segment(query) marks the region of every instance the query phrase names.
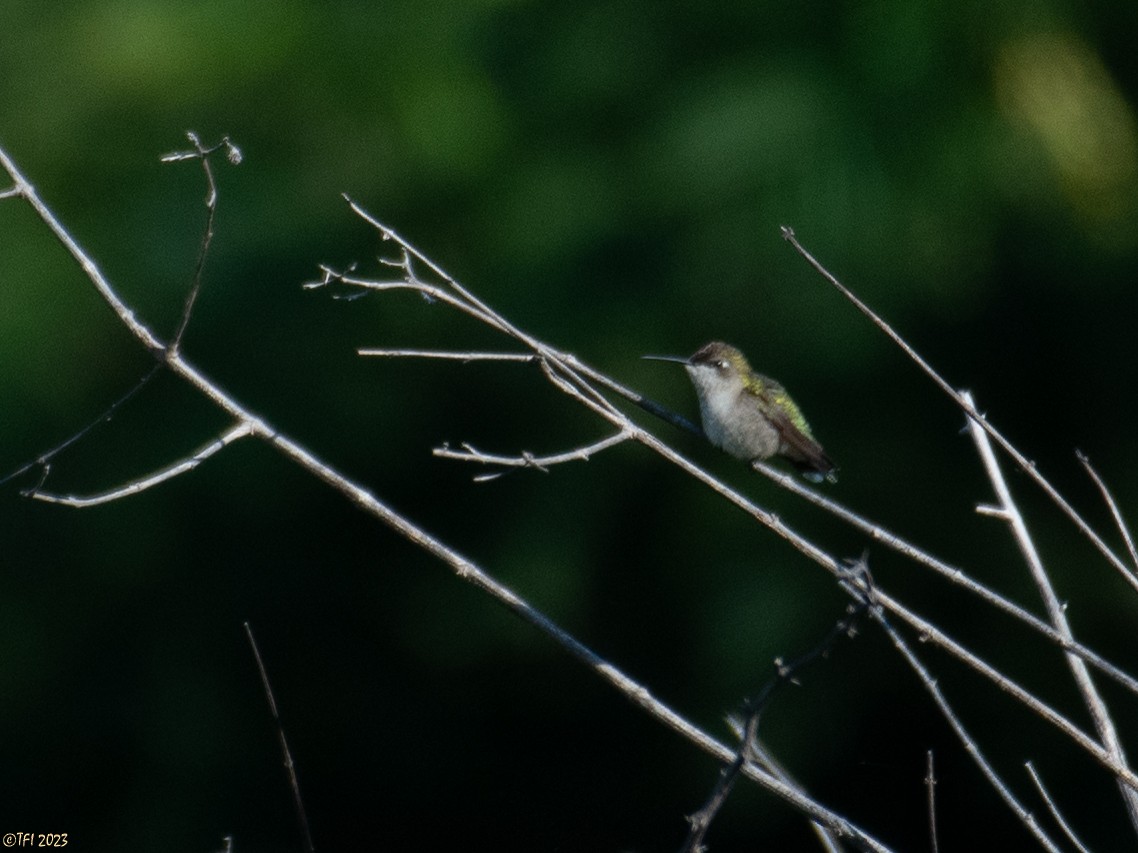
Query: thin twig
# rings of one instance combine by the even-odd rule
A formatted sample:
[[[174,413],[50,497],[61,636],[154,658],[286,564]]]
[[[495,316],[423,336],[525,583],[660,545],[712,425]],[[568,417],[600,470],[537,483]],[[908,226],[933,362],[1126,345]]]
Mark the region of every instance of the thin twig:
[[[689,817],[690,830],[681,853],[699,853],[705,849],[704,841],[713,821],[725,803],[745,764],[752,761],[760,761],[759,751],[755,748],[758,742],[758,728],[761,715],[777,691],[786,684],[793,683],[807,667],[821,658],[827,656],[841,638],[855,636],[858,622],[865,611],[866,603],[849,606],[846,615],[834,625],[814,648],[790,662],[784,662],[781,658],[774,661],[775,672],[759,692],[744,703],[742,718],[736,724],[740,739],[739,749],[733,761],[721,770],[711,794],[701,809]]]
[[[111,420],[118,411],[147,385],[162,368],[162,362],[156,362],[148,370],[128,391],[115,401],[102,413],[64,441],[0,479],[0,486],[37,466],[44,468],[44,474],[37,485],[22,492],[25,496],[34,496],[42,485],[46,477],[47,470],[52,460],[62,452],[82,439],[98,426]]]
[[[207,214],[191,281],[191,285],[185,300],[181,317],[169,345],[174,352],[179,349],[192,315],[194,305],[202,287],[202,275],[213,237],[218,196],[210,155],[223,147],[231,164],[238,165],[242,158],[240,150],[226,137],[214,146],[205,148],[194,131],[188,131],[186,135],[195,150],[188,152],[175,152],[162,156],[161,161],[166,163],[194,159],[200,160],[207,184],[206,206]]]
[[[432,350],[359,348],[356,353],[361,356],[388,357],[408,357],[459,361],[465,363],[481,361],[532,363],[537,360],[538,356],[532,353],[501,353],[440,351]]]
[[[1010,492],[986,431],[974,420],[969,420],[969,428],[985,469],[1013,535],[1043,601],[1051,623],[1059,633],[1067,637],[1073,637],[1066,615],[1066,609],[1056,594],[1024,520]],[[1067,653],[1065,657],[1077,687],[1090,714],[1103,745],[1116,764],[1126,768],[1127,760],[1111,716],[1095,685],[1085,662],[1075,655]],[[1119,778],[1117,782],[1134,829],[1138,832],[1138,792],[1133,785]],[[962,391],[959,396],[971,406],[973,402],[970,392]]]
[[[1063,832],[1080,853],[1090,853],[1087,847],[1083,844],[1070,827],[1068,823],[1064,818],[1047,791],[1032,762],[1028,761],[1025,766],[1032,780],[1053,818]]]
[[[934,755],[933,750],[929,749],[926,755],[926,775],[924,780],[927,791],[927,805],[930,839],[930,853],[938,853],[939,849],[937,827],[935,790],[936,782],[934,767]]]
[[[1115,568],[1129,576],[1124,563],[1106,544],[1103,540],[1037,469],[1035,463],[1027,459],[997,430],[987,421],[986,417],[967,401],[883,319],[844,285],[802,246],[791,228],[784,226],[781,234],[807,262],[883,332],[947,395],[965,412],[971,422],[975,423],[990,436],[1069,518]]]
[[[904,639],[890,623],[879,608],[872,608],[871,615],[884,630],[939,708],[941,713],[990,784],[1012,812],[1042,847],[1052,853],[1060,853],[1060,849],[1040,826],[1032,813],[1019,803],[1015,796],[985,757],[979,746],[965,728],[962,722],[949,705],[935,679],[931,676]]]
[[[265,693],[277,732],[298,818],[305,844],[305,850],[309,853],[314,853],[314,848],[306,812],[300,790],[295,766],[287,740],[265,665],[254,637],[250,624],[247,620],[243,625],[260,675]]]
[[[1119,531],[1123,538],[1132,562],[1138,571],[1138,551],[1130,531],[1113,497],[1105,483],[1091,464],[1089,458],[1080,451],[1076,451],[1077,458],[1094,482],[1108,507]],[[1132,585],[1138,585],[1138,578],[1130,575]]]
[[[195,469],[200,464],[235,441],[253,434],[250,423],[240,422],[200,448],[188,457],[150,474],[113,489],[89,496],[59,495],[38,490],[27,492],[28,496],[41,501],[77,508],[84,508],[107,503],[134,495]]]
[[[468,443],[463,443],[460,450],[453,449],[446,445],[433,449],[432,453],[435,457],[505,468],[533,468],[548,474],[548,467],[575,461],[588,461],[594,455],[608,448],[630,440],[630,436],[624,432],[620,432],[591,444],[558,453],[542,456],[537,456],[528,452],[513,456],[488,454],[478,450]],[[482,475],[474,479],[483,482],[500,475]]]

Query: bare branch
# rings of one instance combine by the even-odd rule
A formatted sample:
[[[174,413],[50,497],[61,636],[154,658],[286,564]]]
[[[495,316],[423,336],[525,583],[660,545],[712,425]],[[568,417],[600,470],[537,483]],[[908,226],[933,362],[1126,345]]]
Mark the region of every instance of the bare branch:
[[[226,137],[218,144],[208,148],[203,145],[195,132],[189,130],[186,135],[195,150],[191,152],[175,152],[162,157],[161,161],[166,163],[197,159],[201,162],[208,189],[205,201],[207,215],[191,282],[180,319],[169,346],[176,351],[180,346],[193,312],[193,308],[202,286],[202,274],[213,236],[218,194],[212,168],[210,155],[223,147],[232,166],[239,164],[242,158],[240,150]]]
[[[1052,816],[1063,832],[1080,853],[1089,853],[1088,848],[1080,841],[1064,818],[1047,791],[1032,762],[1028,761],[1025,766],[1040,795]]]
[[[482,361],[531,363],[538,360],[538,356],[531,353],[513,353],[461,352],[407,349],[381,349],[359,348],[356,353],[361,356],[384,357],[406,357],[460,361],[464,363]]]
[[[938,685],[902,637],[892,626],[879,608],[871,608],[871,615],[882,627],[940,709],[942,714],[990,784],[1013,813],[1043,848],[1054,853],[1059,853],[1060,849],[1039,825],[1032,813],[1022,806],[985,757],[979,746],[965,728],[962,722],[949,705]]]
[[[1091,464],[1089,458],[1080,451],[1076,451],[1076,456],[1094,482],[1108,507],[1124,541],[1134,567],[1138,570],[1138,550],[1128,527],[1114,499],[1105,483]],[[1138,580],[1131,571],[1123,574],[1132,585],[1138,586]]]
[[[27,492],[27,496],[42,501],[77,508],[91,507],[138,494],[150,488],[193,470],[204,461],[237,440],[252,435],[253,431],[249,423],[239,422],[214,440],[204,445],[190,456],[156,472],[105,492],[89,496],[64,496],[36,490]]]
[[[995,608],[1003,611],[1044,636],[1064,650],[1077,655],[1138,696],[1138,680],[1070,637],[1066,637],[1049,624],[985,585],[973,579],[962,570],[937,558],[878,524],[872,522],[843,506],[829,496],[811,488],[800,480],[762,461],[751,462],[752,468],[787,489],[829,512],[894,551],[930,569],[943,578],[967,590]],[[988,507],[977,507],[978,512],[1005,519],[1006,514],[1002,508]]]
[[[985,416],[960,394],[883,319],[836,278],[799,243],[793,229],[783,226],[782,235],[807,262],[893,341],[931,380],[963,410],[970,420],[984,430],[1052,500],[1113,566],[1125,571],[1125,565],[1090,526],[1037,469],[1036,465],[1017,450],[1002,434],[989,424]]]
[[[936,814],[935,791],[936,780],[934,770],[934,755],[933,750],[929,749],[926,755],[926,775],[924,780],[927,791],[927,804],[930,839],[930,853],[939,853],[939,849]]]
[[[774,661],[775,674],[756,695],[745,701],[742,718],[729,720],[740,739],[740,746],[734,760],[721,770],[714,789],[702,808],[689,817],[690,832],[681,850],[685,853],[698,853],[704,850],[704,840],[713,820],[722,808],[747,762],[764,763],[765,752],[759,748],[758,729],[761,715],[777,691],[788,683],[793,683],[806,668],[821,658],[828,655],[842,637],[854,638],[857,631],[857,625],[867,606],[865,602],[850,605],[846,614],[813,649],[788,663],[779,658]],[[824,842],[833,840],[823,836]]]
[[[243,625],[254,657],[277,732],[297,815],[307,853],[314,853],[314,846],[307,816],[300,790],[295,766],[275,700],[268,674],[255,639],[250,624],[246,621]]]
[[[1009,490],[989,440],[989,434],[974,419],[969,421],[969,429],[1007,521],[1043,600],[1052,625],[1065,637],[1073,637],[1066,615],[1065,608],[1055,593],[1024,520]],[[1111,716],[1094,683],[1084,661],[1069,652],[1066,657],[1077,687],[1092,718],[1103,745],[1115,764],[1126,767],[1127,761]],[[1118,783],[1133,826],[1138,831],[1138,791],[1131,780],[1124,781],[1120,773]],[[966,390],[959,394],[969,406],[973,405],[972,397]]]
[[[539,456],[526,452],[516,456],[508,456],[488,454],[478,450],[468,443],[463,443],[460,450],[451,449],[447,444],[433,450],[432,454],[436,457],[504,468],[533,468],[548,474],[548,468],[563,463],[579,461],[588,461],[594,455],[606,449],[629,440],[631,436],[623,431],[596,442],[557,454]],[[500,476],[500,472],[496,474],[481,476],[475,479],[481,482]]]

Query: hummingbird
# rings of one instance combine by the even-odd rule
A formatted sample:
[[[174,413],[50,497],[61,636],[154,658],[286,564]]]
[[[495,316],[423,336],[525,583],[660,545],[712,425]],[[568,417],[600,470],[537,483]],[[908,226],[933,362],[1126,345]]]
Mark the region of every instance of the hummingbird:
[[[710,442],[734,457],[746,461],[765,460],[777,455],[786,458],[811,482],[837,481],[835,465],[815,439],[799,408],[779,383],[754,371],[741,351],[726,343],[715,341],[706,344],[688,358],[665,356],[644,356],[648,359],[684,364],[698,397],[703,429]]]

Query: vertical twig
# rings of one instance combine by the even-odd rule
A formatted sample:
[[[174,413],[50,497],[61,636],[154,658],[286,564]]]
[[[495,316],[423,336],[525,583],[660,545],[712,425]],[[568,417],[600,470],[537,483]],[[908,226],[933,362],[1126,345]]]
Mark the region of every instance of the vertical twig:
[[[307,853],[315,853],[306,812],[300,790],[294,762],[289,749],[282,722],[280,718],[268,675],[249,623],[246,621],[243,625],[260,675],[265,693],[276,728],[294,802]]]
[[[931,853],[939,853],[935,800],[935,788],[936,782],[934,770],[934,756],[933,749],[928,749],[926,756],[926,771],[925,782],[927,790],[927,803],[930,839],[930,847]]]
[[[212,168],[210,155],[222,148],[226,150],[228,161],[234,165],[240,164],[242,157],[240,150],[227,136],[214,146],[204,147],[195,131],[188,131],[186,136],[194,147],[194,152],[175,152],[162,157],[161,162],[173,162],[193,158],[200,159],[207,184],[206,206],[207,215],[190,286],[184,304],[182,314],[169,345],[172,351],[178,350],[193,313],[193,308],[202,286],[202,274],[214,233],[214,224],[217,206],[218,194]]]

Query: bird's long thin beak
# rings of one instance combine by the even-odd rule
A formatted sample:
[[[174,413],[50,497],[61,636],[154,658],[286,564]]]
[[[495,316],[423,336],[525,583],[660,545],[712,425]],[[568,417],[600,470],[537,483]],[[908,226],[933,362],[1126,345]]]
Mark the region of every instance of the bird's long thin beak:
[[[686,365],[690,363],[688,358],[668,356],[644,355],[641,359],[668,362],[672,362]]]

